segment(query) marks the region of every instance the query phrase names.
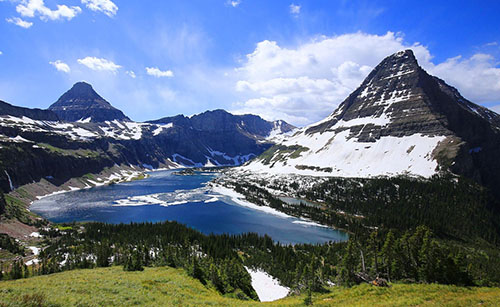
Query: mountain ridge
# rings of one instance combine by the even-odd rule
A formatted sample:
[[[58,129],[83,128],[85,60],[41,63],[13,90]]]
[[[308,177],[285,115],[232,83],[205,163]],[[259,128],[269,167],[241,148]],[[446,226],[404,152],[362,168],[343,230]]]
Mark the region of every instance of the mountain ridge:
[[[238,116],[222,110],[209,111],[190,117],[180,115],[144,123],[134,122],[125,117],[121,120],[95,116],[87,113],[88,109],[66,110],[73,121],[61,120],[53,110],[42,110],[19,107],[0,102],[0,171],[0,187],[6,193],[14,187],[48,178],[59,185],[73,177],[83,176],[87,173],[98,173],[104,169],[117,165],[134,165],[143,168],[164,168],[200,166],[232,166],[239,165],[260,154],[273,145],[272,141],[266,138],[273,133],[282,133],[275,129],[277,124],[252,115]],[[58,100],[64,104],[56,106],[60,109],[73,102],[77,105],[90,99],[91,104],[95,102],[114,112],[115,109],[92,89],[91,85],[81,82],[76,84]],[[280,126],[291,129],[291,125],[281,122]],[[90,111],[102,112],[98,107]]]

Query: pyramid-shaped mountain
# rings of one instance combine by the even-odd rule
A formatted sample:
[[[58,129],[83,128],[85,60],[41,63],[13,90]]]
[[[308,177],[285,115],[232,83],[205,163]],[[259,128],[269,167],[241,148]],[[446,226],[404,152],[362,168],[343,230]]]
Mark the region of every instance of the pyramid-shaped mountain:
[[[98,94],[95,91],[90,84],[83,82],[78,82],[69,90],[65,93],[53,104],[48,109],[56,113],[61,120],[73,122],[79,121],[92,122],[100,122],[116,120],[129,120],[129,118],[123,114],[123,112],[115,108]]]
[[[368,76],[362,83],[332,114],[322,121],[302,129],[292,137],[285,140],[245,167],[252,170],[273,173],[292,173],[327,176],[363,177],[405,175],[415,175],[429,177],[439,172],[449,171],[472,178],[481,183],[491,186],[500,184],[500,154],[500,115],[465,99],[457,90],[438,78],[430,75],[421,68],[411,50],[406,50],[394,54],[384,59]]]

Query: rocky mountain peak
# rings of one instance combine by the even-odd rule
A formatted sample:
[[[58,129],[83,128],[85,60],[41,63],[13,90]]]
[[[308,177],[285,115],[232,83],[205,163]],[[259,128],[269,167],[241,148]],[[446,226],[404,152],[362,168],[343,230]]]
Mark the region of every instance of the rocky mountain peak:
[[[362,177],[404,175],[408,174],[429,177],[439,172],[449,171],[471,178],[489,187],[500,186],[500,159],[500,115],[467,100],[457,90],[440,79],[430,75],[420,66],[411,50],[405,50],[386,57],[340,105],[334,112],[322,121],[302,129],[289,138],[283,140],[266,154],[265,158],[256,160],[248,165],[249,169],[263,172],[313,174],[333,176]]]
[[[443,124],[442,115],[437,112],[433,105],[437,102],[429,97],[428,92],[435,82],[433,78],[424,71],[419,65],[416,58],[411,50],[403,50],[387,57],[378,65],[372,71],[361,84],[326,120],[315,126],[308,129],[308,134],[329,129],[351,129],[351,136],[361,141],[373,142],[383,136],[401,136],[419,133],[427,135],[445,135],[450,134]]]
[[[63,96],[65,95],[68,96],[73,96],[73,97],[82,99],[86,98],[99,99],[105,101],[93,88],[90,84],[83,81],[82,81],[75,83],[70,90],[66,92]]]
[[[71,89],[66,92],[53,104],[48,108],[57,114],[60,119],[67,121],[84,121],[99,122],[117,120],[129,120],[129,118],[124,115],[123,112],[115,108],[95,91],[91,85],[85,82],[78,82],[73,85]]]

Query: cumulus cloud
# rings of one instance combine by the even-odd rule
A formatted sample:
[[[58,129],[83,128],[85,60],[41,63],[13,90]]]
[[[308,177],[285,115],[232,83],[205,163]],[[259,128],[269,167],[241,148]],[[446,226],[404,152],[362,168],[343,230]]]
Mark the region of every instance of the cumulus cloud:
[[[112,17],[117,14],[118,8],[116,4],[109,0],[81,0],[81,3],[86,5],[86,7],[93,11],[98,11],[103,13],[110,17]]]
[[[73,6],[69,7],[65,5],[57,5],[57,10],[52,10],[45,6],[44,0],[22,0],[20,4],[16,6],[16,11],[24,17],[35,17],[36,14],[44,21],[50,20],[54,20],[65,19],[70,20],[81,12],[81,8],[77,6]]]
[[[241,0],[232,0],[234,1],[228,0],[226,3],[231,6],[234,7],[236,7],[240,5],[241,4]]]
[[[70,66],[65,63],[59,60],[55,60],[57,61],[50,62],[48,63],[54,66],[57,70],[62,72],[69,73],[70,71]]]
[[[500,68],[496,67],[493,56],[482,54],[476,54],[469,58],[455,57],[438,64],[432,63],[432,55],[426,47],[417,43],[413,44],[406,43],[401,35],[389,32],[384,35],[374,35],[363,33],[346,34],[332,37],[322,36],[296,46],[287,48],[279,46],[276,42],[266,40],[258,43],[254,51],[246,56],[240,67],[234,71],[235,80],[235,90],[240,100],[233,104],[233,113],[258,113],[268,119],[283,119],[297,125],[305,125],[322,119],[332,112],[352,91],[356,89],[372,69],[385,57],[398,51],[410,48],[414,51],[420,65],[430,73],[443,79],[448,83],[458,88],[466,98],[474,102],[500,101]]]
[[[8,22],[24,28],[29,28],[34,24],[31,22],[29,22],[22,19],[18,17],[13,17],[11,18],[7,18],[6,21]]]
[[[481,53],[477,53],[469,58],[464,58],[459,56],[448,59],[444,62],[430,68],[431,72],[443,79],[448,83],[458,88],[463,96],[476,102],[500,101],[500,68],[495,66],[496,62],[494,57],[490,55]]]
[[[299,5],[291,4],[289,7],[290,13],[293,15],[298,15],[300,14],[301,6]]]
[[[131,78],[135,79],[136,77],[136,75],[134,71],[126,71],[125,73],[131,77]]]
[[[163,77],[173,77],[174,75],[172,71],[170,70],[163,71],[156,67],[145,67],[147,74],[158,78]]]
[[[113,62],[103,58],[91,57],[84,57],[86,58],[76,60],[79,61],[77,62],[93,70],[100,71],[109,71],[115,73],[121,66],[114,63]]]

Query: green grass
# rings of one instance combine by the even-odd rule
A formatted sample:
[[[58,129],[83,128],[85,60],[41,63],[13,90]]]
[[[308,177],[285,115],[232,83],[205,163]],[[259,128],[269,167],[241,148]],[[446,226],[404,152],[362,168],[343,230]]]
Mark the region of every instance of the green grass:
[[[0,282],[0,306],[131,306],[135,305],[156,306],[247,306],[260,305],[260,303],[251,301],[243,301],[222,296],[214,290],[206,287],[186,274],[184,270],[165,267],[159,268],[147,268],[142,272],[124,272],[121,267],[104,268],[68,271],[61,273],[18,280]],[[380,288],[365,284],[351,288],[333,287],[328,294],[313,294],[314,305],[326,306],[462,306],[482,305],[483,306],[497,306],[500,301],[500,288],[467,288],[454,286],[415,284],[411,285],[395,284],[390,288]],[[294,296],[267,304],[274,305],[297,306],[303,305],[304,296]]]
[[[142,272],[124,272],[121,267],[104,268],[68,271],[61,273],[18,280],[0,282],[0,306],[28,306],[30,302],[42,300],[41,306],[131,306],[135,305],[158,306],[169,306],[173,305],[194,306],[208,305],[221,306],[238,306],[246,302],[221,296],[215,290],[206,288],[201,283],[187,275],[184,270],[168,268],[147,268]]]
[[[313,295],[313,299],[314,305],[321,306],[426,306],[471,306],[475,305],[488,306],[499,306],[500,298],[500,288],[484,288],[470,287],[472,288],[432,284],[394,284],[389,288],[385,288],[377,287],[365,284],[349,288],[336,287],[332,288],[330,293],[321,295]],[[298,305],[303,302],[303,297],[290,297],[281,301],[287,305]]]
[[[293,159],[297,158],[304,152],[308,151],[309,148],[298,145],[288,146],[278,145],[274,145],[266,151],[259,156],[259,159],[262,160],[262,163],[267,165],[268,164],[279,161],[284,161],[286,157]]]
[[[50,152],[56,153],[62,155],[72,156],[79,157],[89,157],[94,158],[99,157],[100,153],[99,152],[87,149],[79,149],[75,150],[69,149],[64,149],[57,147],[51,145],[46,143],[39,143],[37,144],[40,148],[41,147]]]
[[[74,228],[71,226],[67,226],[59,224],[55,224],[57,225],[54,225],[54,227],[61,231],[70,230]]]
[[[22,201],[17,198],[7,194],[4,194],[4,198],[6,203],[6,217],[10,219],[15,218],[16,218],[20,221],[26,224],[30,224],[30,216],[35,216],[34,214],[26,210],[26,204]]]

